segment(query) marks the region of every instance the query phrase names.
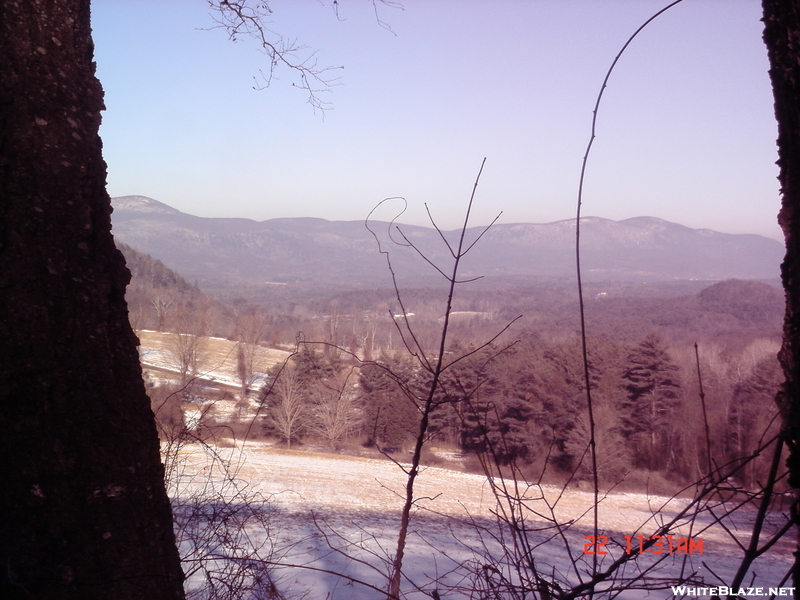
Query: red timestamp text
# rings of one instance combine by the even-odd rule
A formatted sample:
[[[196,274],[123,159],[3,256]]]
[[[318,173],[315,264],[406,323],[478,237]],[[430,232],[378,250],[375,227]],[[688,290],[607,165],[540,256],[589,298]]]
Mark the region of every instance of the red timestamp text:
[[[641,535],[633,536],[625,534],[625,554],[643,554],[648,553],[657,555],[666,554],[704,554],[703,538],[691,537],[677,537],[673,535],[656,536],[648,537]],[[610,540],[608,536],[601,535],[597,536],[585,536],[584,555],[606,555],[610,553],[606,548]]]

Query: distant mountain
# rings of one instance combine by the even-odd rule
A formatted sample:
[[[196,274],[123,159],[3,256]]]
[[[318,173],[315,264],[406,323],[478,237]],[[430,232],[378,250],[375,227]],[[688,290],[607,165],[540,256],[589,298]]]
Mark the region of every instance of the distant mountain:
[[[310,284],[344,288],[383,287],[392,284],[385,256],[379,252],[377,241],[361,221],[329,221],[313,218],[286,218],[261,221],[233,218],[205,218],[186,214],[153,199],[140,196],[114,197],[113,232],[117,239],[155,257],[201,287],[256,286],[290,284]],[[676,280],[777,279],[784,250],[780,242],[758,235],[720,233],[705,229],[693,229],[652,217],[638,217],[617,222],[588,216],[581,221],[583,273],[586,281],[657,282]],[[486,233],[462,263],[461,279],[483,276],[490,282],[514,282],[527,284],[574,278],[575,220],[543,224],[496,224]],[[391,237],[406,246],[391,243],[388,222],[374,222],[369,225],[389,254],[396,276],[406,285],[425,285],[443,279],[406,242],[410,243],[444,271],[449,270],[449,252],[433,228],[399,225],[407,241],[393,228]],[[475,240],[484,229],[472,227],[467,233],[468,244]],[[450,231],[443,235],[455,244],[458,232]]]

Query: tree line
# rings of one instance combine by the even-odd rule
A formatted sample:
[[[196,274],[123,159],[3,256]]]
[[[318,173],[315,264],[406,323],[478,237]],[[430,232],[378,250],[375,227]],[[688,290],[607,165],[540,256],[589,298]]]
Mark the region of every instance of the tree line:
[[[605,338],[592,338],[590,346],[591,387],[597,402],[596,421],[600,477],[608,487],[626,480],[629,488],[660,485],[664,488],[698,479],[706,470],[709,446],[716,465],[742,460],[754,453],[766,436],[777,431],[776,408],[769,402],[781,382],[775,341],[756,339],[737,352],[715,347],[699,348],[699,364],[691,348],[671,348],[658,333],[652,332],[632,344]],[[551,478],[580,480],[590,477],[583,459],[589,440],[578,339],[546,340],[530,331],[506,346],[492,345],[476,350],[456,344],[448,352],[455,357],[465,356],[445,370],[428,433],[430,444],[474,455],[489,454],[498,464],[522,464],[529,475],[548,473]],[[358,361],[328,345],[306,344],[287,364],[276,366],[263,393],[262,430],[291,447],[304,443],[322,443],[329,449],[358,444],[392,453],[407,453],[419,431],[421,392],[430,385],[427,374],[402,353],[383,354],[373,361]],[[735,483],[748,489],[756,485],[766,466],[754,460]],[[699,393],[698,364],[707,411],[703,414]]]

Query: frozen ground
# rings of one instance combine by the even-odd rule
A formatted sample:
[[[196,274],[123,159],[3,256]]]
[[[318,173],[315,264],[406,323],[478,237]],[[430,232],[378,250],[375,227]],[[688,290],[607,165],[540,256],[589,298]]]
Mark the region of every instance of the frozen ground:
[[[270,559],[281,564],[275,570],[281,590],[291,599],[320,600],[383,600],[389,557],[393,555],[405,482],[403,470],[391,461],[277,449],[266,443],[249,442],[243,447],[218,448],[238,486],[225,488],[224,494],[269,497],[271,509],[268,527],[251,527],[247,533],[253,542],[272,549]],[[429,598],[436,589],[442,599],[469,598],[469,566],[483,566],[504,556],[498,538],[508,539],[508,530],[497,527],[498,504],[485,477],[431,466],[417,479],[415,508],[404,563],[403,591],[409,599]],[[592,534],[591,493],[545,486],[522,490],[533,544],[533,557],[542,572],[557,572],[574,583],[591,565],[591,556],[584,555],[585,536]],[[712,514],[707,512],[677,530],[675,535],[703,539],[703,554],[649,554],[624,568],[628,578],[645,572],[653,580],[690,575],[710,586],[731,584],[755,517],[753,509],[743,509],[721,527],[714,519],[725,511],[719,505]],[[601,569],[624,552],[625,536],[649,536],[688,505],[689,500],[661,498],[644,494],[613,494],[603,499],[599,509],[600,534],[609,536],[608,555],[598,557]],[[205,489],[222,477],[218,462],[207,460],[208,453],[192,445],[182,447],[177,463],[180,476],[173,478],[173,496],[185,497]],[[203,378],[235,389],[237,385],[235,342],[214,338],[205,339]],[[756,561],[744,584],[766,588],[779,586],[791,563],[791,533]],[[142,362],[169,377],[176,371],[168,349],[170,334],[141,331]],[[672,592],[653,583],[648,590],[630,590],[602,596],[624,600],[674,598]],[[264,349],[257,369],[263,373],[290,353],[281,350]],[[774,514],[767,531],[774,530],[786,515]],[[553,526],[553,519],[569,529],[562,538]]]
[[[269,542],[273,547],[273,558],[284,565],[275,569],[281,589],[291,598],[346,600],[381,599],[381,592],[335,575],[341,574],[383,589],[388,557],[393,553],[405,479],[402,470],[390,461],[276,449],[267,444],[250,442],[243,448],[221,449],[241,487],[270,498],[274,511],[270,520]],[[467,584],[465,564],[484,564],[486,555],[502,556],[496,537],[507,533],[496,528],[494,515],[498,506],[485,477],[434,467],[425,469],[418,480],[416,504],[406,556],[404,589],[409,598],[429,598],[435,588],[443,598],[467,597],[466,591],[456,589]],[[584,536],[591,534],[591,493],[542,486],[527,490],[530,526],[541,530],[531,535],[538,545],[533,556],[542,570],[569,573],[575,581],[574,559],[579,570],[586,570],[592,557],[583,555]],[[627,576],[652,566],[659,570],[649,573],[653,578],[693,574],[710,585],[730,584],[741,554],[734,537],[744,544],[755,513],[745,509],[727,524],[730,532],[715,524],[710,513],[697,518],[691,532],[687,526],[677,535],[703,537],[703,555],[649,555],[636,566],[625,567]],[[640,494],[613,494],[604,499],[600,508],[601,533],[621,542],[624,535],[650,535],[658,526],[687,505],[687,499],[672,500]],[[748,575],[747,586],[777,587],[789,567],[792,548],[787,538],[758,560],[753,575]],[[188,446],[180,454],[192,473],[209,469],[197,447]],[[561,524],[573,524],[566,536],[572,546],[571,558],[559,536],[554,536],[548,504]],[[624,591],[616,598],[673,598],[671,590]],[[184,485],[181,494],[203,485],[208,473]],[[598,557],[606,565],[622,551],[609,543],[610,555]],[[252,539],[267,539],[265,531],[251,530]]]
[[[238,389],[240,385],[237,372],[237,343],[223,338],[202,337],[199,346],[200,365],[198,377],[222,385]],[[174,338],[177,334],[147,330],[137,330],[137,334],[140,340],[140,359],[144,367],[149,367],[177,375],[179,368],[170,348],[175,345]],[[263,375],[273,366],[283,361],[289,356],[290,352],[278,349],[260,346],[257,353],[254,368],[258,376],[252,388],[257,388],[264,383]]]

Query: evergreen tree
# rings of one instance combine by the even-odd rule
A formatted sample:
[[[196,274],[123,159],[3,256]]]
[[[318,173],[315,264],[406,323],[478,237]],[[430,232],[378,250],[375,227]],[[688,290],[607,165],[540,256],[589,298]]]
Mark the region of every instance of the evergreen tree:
[[[678,368],[672,361],[660,336],[655,333],[649,333],[628,355],[627,366],[623,376],[624,388],[627,393],[621,403],[621,408],[624,436],[635,446],[637,461],[640,466],[654,470],[665,467],[671,454],[670,435],[670,423],[681,394],[681,386],[678,374]]]
[[[536,428],[533,419],[534,411],[529,403],[519,398],[506,398],[494,396],[488,399],[480,398],[470,401],[464,412],[464,424],[461,437],[461,445],[462,449],[480,454],[489,454],[498,464],[505,465],[518,460],[528,461],[533,457],[537,444]]]
[[[400,383],[411,384],[413,377],[413,370],[407,361],[396,361],[390,367],[388,358],[384,355],[378,363],[368,364],[361,369],[360,386],[364,408],[364,426],[368,444],[386,448],[399,448],[413,440],[418,433],[420,413],[414,400],[407,392]]]
[[[461,417],[460,445],[463,450],[488,455],[500,464],[508,464],[517,460],[528,462],[533,457],[542,436],[538,435],[540,419],[536,419],[538,406],[537,397],[525,384],[538,381],[528,360],[529,356],[517,347],[498,354],[498,348],[489,346],[456,364],[448,373],[445,385],[450,406],[457,407]]]
[[[341,362],[336,358],[329,358],[323,353],[318,352],[307,344],[303,344],[298,353],[294,355],[292,360],[295,366],[298,383],[301,388],[305,388],[317,382],[334,377],[342,368]]]

